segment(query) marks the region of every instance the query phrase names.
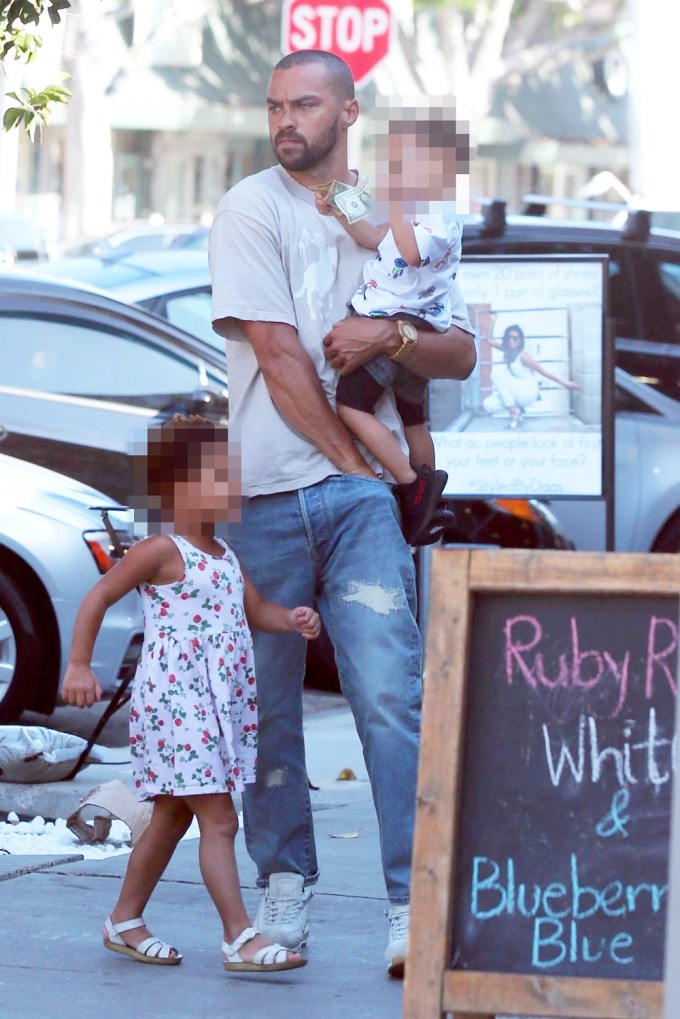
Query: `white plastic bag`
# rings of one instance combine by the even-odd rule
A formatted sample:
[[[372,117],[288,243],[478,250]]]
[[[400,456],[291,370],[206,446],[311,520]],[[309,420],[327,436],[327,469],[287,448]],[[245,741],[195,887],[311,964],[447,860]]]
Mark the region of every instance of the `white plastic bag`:
[[[87,744],[86,740],[81,737],[56,731],[40,726],[0,725],[0,782],[38,783],[64,780],[69,775]]]
[[[110,832],[112,818],[123,821],[130,829],[132,846],[134,845],[149,823],[153,808],[152,801],[139,802],[132,792],[119,780],[113,780],[97,786],[82,797],[72,814],[66,820],[67,827],[84,843],[89,843],[106,840]]]

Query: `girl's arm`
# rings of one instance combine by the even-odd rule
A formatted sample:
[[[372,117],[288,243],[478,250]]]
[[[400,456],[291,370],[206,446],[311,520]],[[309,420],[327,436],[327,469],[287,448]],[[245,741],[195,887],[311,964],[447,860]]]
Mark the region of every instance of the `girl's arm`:
[[[394,215],[390,214],[389,223],[396,246],[407,263],[411,266],[416,267],[420,267],[422,259],[416,240],[414,228],[411,222],[406,222],[400,214]]]
[[[545,369],[534,357],[524,350],[521,356],[524,364],[543,376],[569,390],[577,390],[581,387],[577,383],[568,380],[564,380]]]
[[[272,633],[287,632],[296,632],[308,640],[318,638],[320,631],[320,620],[318,614],[311,608],[304,606],[288,609],[281,605],[264,600],[260,595],[252,582],[244,573],[244,606],[249,625],[253,628]]]
[[[101,687],[90,665],[94,647],[106,610],[133,589],[153,579],[162,582],[163,568],[172,561],[174,545],[168,537],[158,535],[132,546],[121,560],[101,578],[82,600],[76,618],[65,677],[61,689],[61,696],[65,703],[80,707],[90,706],[102,697]]]

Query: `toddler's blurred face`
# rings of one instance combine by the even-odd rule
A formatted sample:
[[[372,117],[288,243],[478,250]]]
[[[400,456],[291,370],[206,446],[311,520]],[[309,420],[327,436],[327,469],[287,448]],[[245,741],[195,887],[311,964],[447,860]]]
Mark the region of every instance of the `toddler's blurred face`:
[[[392,101],[392,106],[385,110],[377,109],[375,198],[380,202],[388,202],[393,206],[403,205],[405,213],[427,212],[434,203],[458,204],[457,213],[467,212],[468,181],[470,158],[470,142],[468,125],[457,121],[454,105],[406,108]]]

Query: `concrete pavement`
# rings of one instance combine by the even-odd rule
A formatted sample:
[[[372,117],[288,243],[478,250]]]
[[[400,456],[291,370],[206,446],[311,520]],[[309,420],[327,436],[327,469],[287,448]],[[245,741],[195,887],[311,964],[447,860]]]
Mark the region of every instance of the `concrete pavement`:
[[[305,729],[310,779],[320,788],[311,792],[321,875],[314,897],[307,967],[288,973],[252,976],[227,974],[220,965],[220,924],[200,878],[196,840],[181,843],[146,913],[153,931],[182,950],[184,961],[176,968],[144,966],[103,950],[99,932],[126,866],[127,855],[94,861],[77,857],[0,856],[0,1016],[4,1019],[24,1019],[47,1014],[51,1019],[140,1017],[178,1019],[216,1019],[222,1015],[238,1019],[397,1019],[401,1015],[402,985],[386,976],[382,955],[387,939],[386,902],[379,856],[377,823],[360,747],[349,710],[342,698],[306,696]],[[101,780],[130,777],[127,763],[88,766],[75,782],[23,787],[0,783],[0,817],[11,808],[25,814],[25,806],[45,817],[66,816],[83,793]],[[246,853],[241,834],[236,844],[245,902],[252,914],[256,910],[255,870]],[[336,781],[344,768],[353,769],[356,781]],[[121,747],[108,750],[120,761],[127,753]],[[50,725],[50,720],[31,717],[23,721]]]

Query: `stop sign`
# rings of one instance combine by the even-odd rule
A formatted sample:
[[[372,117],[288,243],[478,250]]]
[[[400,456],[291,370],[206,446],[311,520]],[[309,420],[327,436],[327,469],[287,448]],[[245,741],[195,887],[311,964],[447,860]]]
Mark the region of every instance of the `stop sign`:
[[[388,0],[352,0],[348,3],[329,3],[322,0],[286,0],[283,10],[282,33],[282,49],[285,54],[304,49],[326,50],[343,59],[349,66],[357,85],[361,85],[364,81],[389,52],[393,25],[393,16]]]

